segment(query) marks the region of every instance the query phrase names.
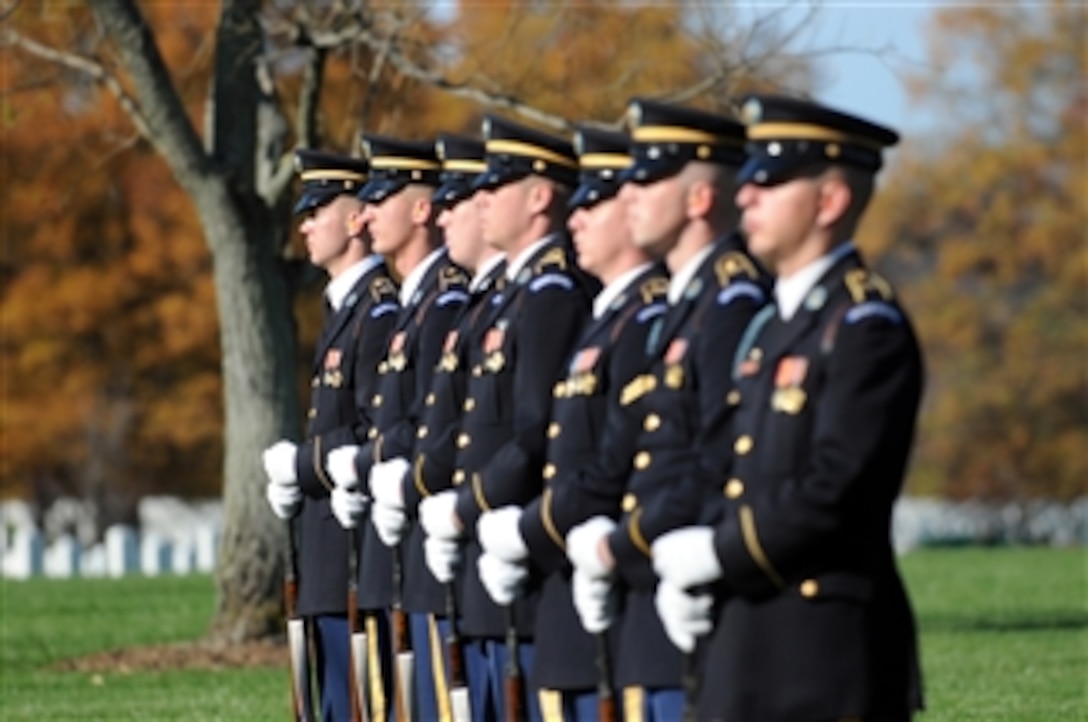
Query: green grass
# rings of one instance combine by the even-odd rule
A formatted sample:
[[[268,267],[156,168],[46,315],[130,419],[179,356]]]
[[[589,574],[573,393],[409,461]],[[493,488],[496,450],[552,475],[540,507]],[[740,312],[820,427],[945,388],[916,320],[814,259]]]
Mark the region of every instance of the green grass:
[[[212,613],[214,590],[209,576],[147,579],[0,582],[0,720],[145,720],[149,721],[188,720],[241,722],[288,719],[285,669],[269,668],[196,671],[91,673],[58,671],[56,663],[96,651],[196,639],[203,634]],[[1085,550],[963,548],[914,552],[901,560],[919,619],[928,709],[918,722],[1000,721],[1005,722],[1054,722],[1088,720],[1088,554]]]

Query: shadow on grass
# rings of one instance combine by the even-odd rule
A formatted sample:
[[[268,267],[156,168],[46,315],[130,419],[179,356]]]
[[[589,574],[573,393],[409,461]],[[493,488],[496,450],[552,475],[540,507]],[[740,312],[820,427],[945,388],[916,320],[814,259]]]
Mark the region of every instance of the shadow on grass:
[[[1088,629],[1088,613],[1075,610],[1056,610],[1044,612],[1035,611],[970,614],[966,610],[962,613],[936,614],[921,615],[918,621],[920,630],[928,632],[1034,632]]]

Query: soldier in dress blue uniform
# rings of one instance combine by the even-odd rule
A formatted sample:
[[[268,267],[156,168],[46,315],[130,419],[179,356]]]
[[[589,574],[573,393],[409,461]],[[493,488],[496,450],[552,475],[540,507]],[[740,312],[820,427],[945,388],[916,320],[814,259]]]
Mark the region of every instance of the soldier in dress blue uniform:
[[[438,184],[441,166],[431,142],[408,141],[368,134],[363,140],[371,169],[371,178],[358,195],[368,203],[368,221],[376,250],[390,259],[402,281],[400,292],[401,308],[378,370],[380,378],[371,402],[375,421],[362,448],[354,444],[332,452],[330,465],[337,487],[333,494],[333,510],[346,528],[353,528],[368,515],[364,490],[374,491],[370,484],[383,473],[402,476],[410,462],[433,371],[439,360],[446,335],[469,299],[467,273],[447,256],[436,221],[437,211],[431,199]],[[368,637],[375,632],[381,640],[384,611],[395,605],[400,611],[404,577],[400,528],[378,520],[361,528],[358,607],[367,613]],[[413,649],[428,662],[428,624],[425,614],[414,614],[407,620]],[[370,701],[373,718],[380,720],[395,709],[384,693],[390,686],[388,679],[384,685],[371,683]],[[404,512],[395,495],[370,511],[400,518]],[[372,674],[387,667],[384,655],[374,654],[382,645],[372,645],[368,666]],[[413,679],[398,679],[398,690],[405,696],[413,689],[424,691],[434,685],[417,685]]]
[[[311,404],[305,442],[298,444],[283,440],[264,451],[263,462],[270,480],[266,496],[278,517],[291,520],[296,514],[300,549],[298,613],[311,619],[323,720],[349,720],[347,599],[348,581],[348,538],[330,514],[330,495],[334,487],[329,472],[329,450],[343,444],[363,441],[372,421],[367,404],[377,382],[379,364],[399,308],[396,287],[381,256],[374,253],[365,227],[364,204],[354,196],[367,180],[367,161],[302,149],[295,154],[303,191],[294,211],[305,216],[300,227],[312,263],[325,269],[331,278],[325,290],[326,316],[314,356]]]
[[[637,99],[628,107],[635,162],[625,175],[628,216],[636,242],[666,262],[672,274],[668,291],[669,308],[651,331],[648,344],[653,364],[624,387],[618,402],[634,419],[639,431],[623,494],[614,474],[591,490],[596,516],[569,530],[567,552],[578,571],[595,582],[574,587],[575,602],[584,618],[603,615],[612,576],[618,573],[624,587],[616,677],[623,690],[627,718],[672,721],[680,719],[684,702],[681,652],[666,637],[652,602],[657,579],[651,566],[649,545],[660,532],[697,521],[699,504],[660,504],[687,474],[695,455],[715,452],[713,443],[696,450],[695,443],[708,420],[730,406],[731,379],[721,372],[721,359],[731,358],[751,317],[767,302],[769,279],[749,253],[736,230],[738,215],[734,202],[734,176],[746,159],[744,126],[729,118],[688,108]]]
[[[509,506],[483,514],[477,526],[485,553],[480,562],[483,579],[496,603],[509,603],[530,562],[546,574],[536,620],[536,653],[531,679],[545,720],[598,720],[599,704],[597,690],[605,673],[606,694],[611,688],[609,669],[613,646],[604,627],[591,620],[578,620],[572,601],[572,569],[566,557],[564,534],[554,523],[553,503],[565,486],[579,483],[601,456],[612,456],[625,446],[629,457],[634,434],[609,433],[618,424],[614,416],[625,415],[619,404],[620,392],[633,377],[647,370],[645,349],[650,327],[666,308],[667,272],[644,248],[635,245],[625,220],[625,204],[618,197],[621,174],[631,165],[628,136],[584,127],[577,130],[574,141],[580,164],[580,185],[570,201],[572,212],[569,223],[580,266],[600,279],[605,288],[594,298],[592,322],[585,328],[568,363],[564,378],[555,384],[543,493],[524,508]],[[493,572],[484,576],[485,562]]]
[[[482,585],[477,566],[480,549],[476,536],[476,521],[484,512],[510,504],[523,505],[541,492],[553,387],[589,313],[594,283],[577,268],[569,241],[564,234],[570,190],[577,182],[577,161],[570,142],[491,115],[483,120],[488,168],[476,181],[485,241],[502,250],[507,256],[506,287],[485,312],[483,340],[467,350],[469,376],[452,477],[455,489],[432,495],[420,504],[420,519],[428,535],[427,559],[437,578],[448,578],[452,565],[462,563],[462,633],[476,641],[480,666],[468,670],[475,699],[487,699],[488,705],[474,705],[473,714],[504,716],[503,669],[508,660],[505,639],[512,622],[515,639],[520,639],[518,663],[523,674],[531,669],[535,605],[539,594],[539,580],[529,580],[528,593],[503,610],[492,601]],[[540,718],[535,698],[529,696],[527,707],[531,718]]]
[[[662,579],[657,606],[671,635],[687,646],[713,626],[701,672],[698,718],[757,722],[847,720],[905,722],[922,703],[914,618],[896,564],[890,538],[892,507],[904,479],[923,383],[923,368],[916,336],[890,285],[867,267],[851,241],[871,195],[884,148],[898,142],[895,131],[815,103],[790,98],[754,96],[743,105],[753,157],[741,172],[737,198],[751,249],[776,273],[775,302],[754,319],[734,360],[720,359],[733,368],[739,399],[736,414],[724,422],[734,459],[727,474],[707,473],[719,486],[724,506],[715,525],[688,527],[662,536],[653,545],[654,564]],[[716,607],[702,585],[710,585],[717,597]]]

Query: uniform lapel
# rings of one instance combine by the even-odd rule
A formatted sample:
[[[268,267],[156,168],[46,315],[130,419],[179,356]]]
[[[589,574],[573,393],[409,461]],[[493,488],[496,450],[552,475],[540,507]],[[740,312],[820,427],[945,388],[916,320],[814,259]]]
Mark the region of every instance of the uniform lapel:
[[[334,313],[325,326],[316,347],[314,359],[315,369],[321,369],[326,352],[340,334],[343,329],[353,317],[357,306],[363,300],[368,286],[378,272],[384,272],[385,268],[384,264],[380,264],[366,273],[358,280],[346,297],[340,309]]]

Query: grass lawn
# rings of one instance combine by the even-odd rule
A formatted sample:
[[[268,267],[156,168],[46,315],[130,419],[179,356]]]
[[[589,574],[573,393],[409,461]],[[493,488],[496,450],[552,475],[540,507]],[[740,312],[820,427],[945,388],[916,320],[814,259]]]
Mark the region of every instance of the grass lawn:
[[[0,720],[117,720],[188,720],[241,722],[289,719],[286,666],[238,669],[98,672],[60,671],[65,660],[103,650],[193,640],[203,635],[213,610],[214,588],[209,576],[154,578],[10,581],[0,581]],[[1088,720],[1088,553],[1084,549],[962,549],[916,551],[901,560],[919,619],[928,709],[918,722],[1006,721],[1048,722]]]

